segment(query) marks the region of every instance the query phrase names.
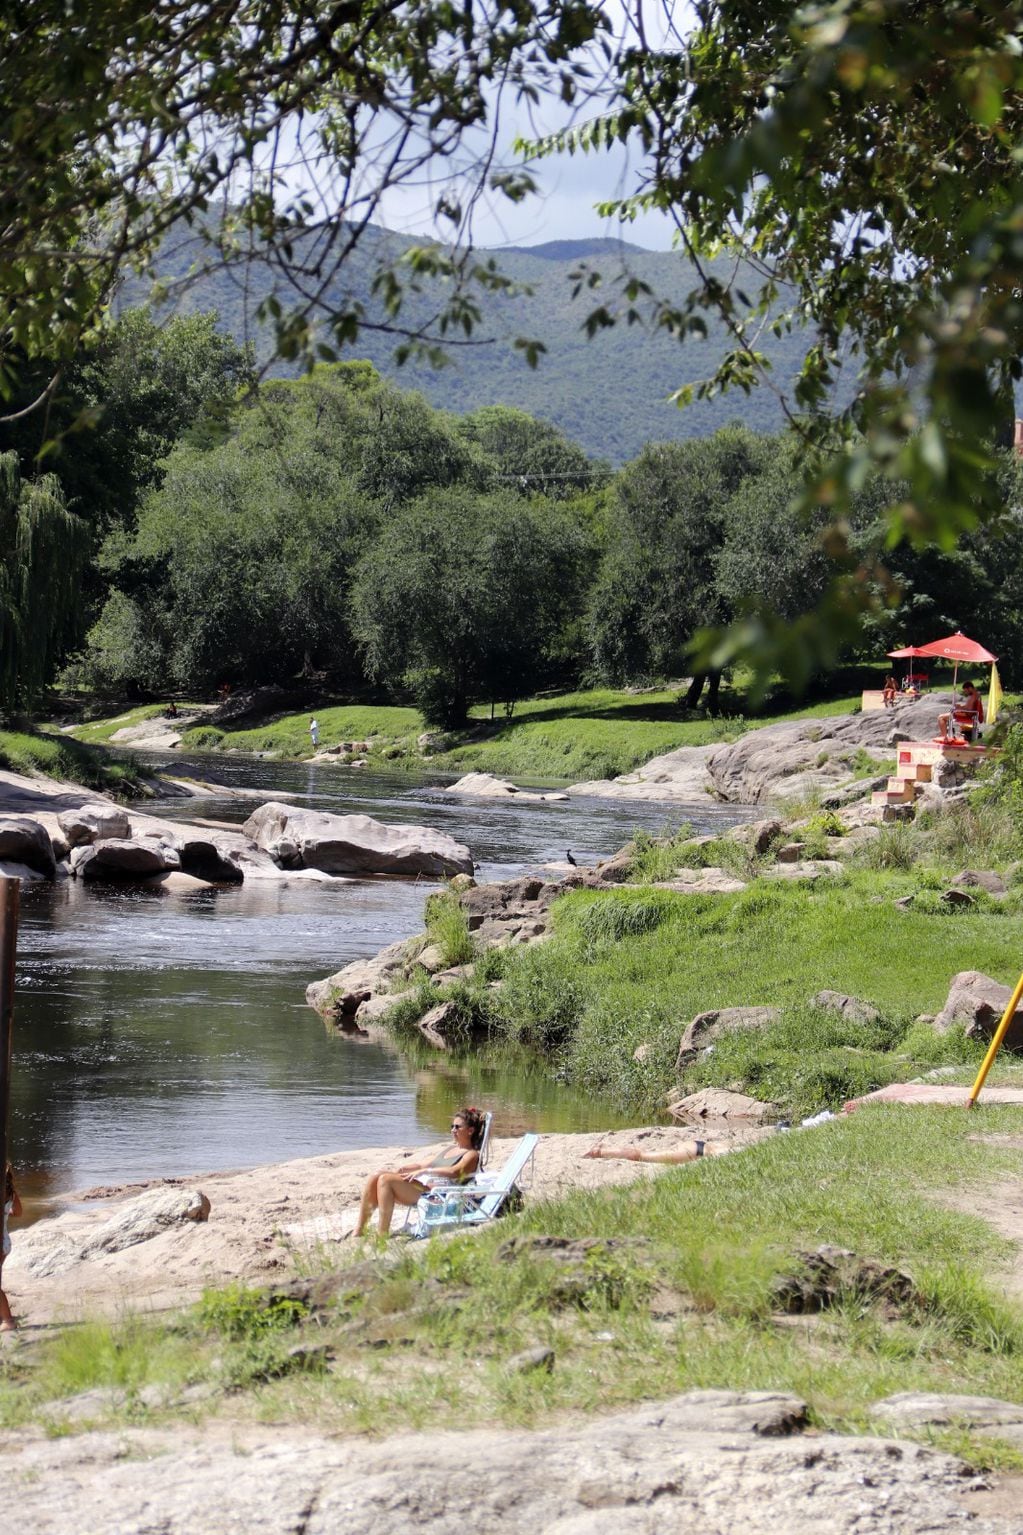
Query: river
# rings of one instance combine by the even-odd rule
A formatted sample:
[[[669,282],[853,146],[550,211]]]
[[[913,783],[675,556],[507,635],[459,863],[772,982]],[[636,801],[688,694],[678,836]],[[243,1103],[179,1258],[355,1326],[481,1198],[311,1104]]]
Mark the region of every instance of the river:
[[[339,1037],[303,1002],[306,984],[421,928],[428,882],[365,880],[323,885],[262,882],[182,894],[79,885],[25,888],[20,925],[10,1146],[24,1192],[37,1211],[69,1190],[265,1163],[376,1144],[425,1144],[445,1137],[450,1110],[465,1099],[494,1108],[498,1135],[522,1129],[597,1130],[622,1122],[607,1106],[534,1073],[486,1071],[442,1061],[430,1069],[414,1068],[392,1049]],[[689,818],[701,832],[732,823],[750,811],[594,799],[541,804],[461,799],[449,794],[438,775],[372,772],[223,755],[170,757],[148,761],[231,788],[253,788],[336,813],[365,812],[386,821],[430,823],[470,846],[483,879],[505,878],[571,853],[584,865],[615,850],[638,826],[656,831]],[[209,799],[147,801],[140,809],[180,819],[198,816],[241,822],[254,805],[226,794]]]

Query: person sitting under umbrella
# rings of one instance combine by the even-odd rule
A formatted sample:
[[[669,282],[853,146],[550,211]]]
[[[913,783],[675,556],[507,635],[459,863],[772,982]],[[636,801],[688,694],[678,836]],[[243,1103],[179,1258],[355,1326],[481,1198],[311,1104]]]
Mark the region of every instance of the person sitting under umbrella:
[[[985,717],[983,702],[972,681],[963,682],[963,695],[961,700],[953,705],[952,711],[939,715],[938,723],[940,732],[943,738],[947,738],[950,722],[962,730],[968,741],[974,742]]]

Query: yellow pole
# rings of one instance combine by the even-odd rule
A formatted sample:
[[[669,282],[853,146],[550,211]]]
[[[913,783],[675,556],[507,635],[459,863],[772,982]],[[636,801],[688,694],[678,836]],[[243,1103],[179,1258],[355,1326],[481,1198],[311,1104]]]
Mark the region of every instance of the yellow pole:
[[[969,1108],[974,1106],[991,1067],[1012,1021],[1023,994],[1023,975],[1021,975],[996,1032],[993,1037],[965,1105]]]

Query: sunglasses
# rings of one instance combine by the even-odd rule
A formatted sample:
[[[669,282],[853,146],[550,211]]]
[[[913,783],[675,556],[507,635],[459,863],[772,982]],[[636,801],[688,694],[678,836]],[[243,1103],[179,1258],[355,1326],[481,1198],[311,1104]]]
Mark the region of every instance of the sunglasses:
[[[452,1130],[456,1130],[464,1128],[464,1121],[453,1121],[450,1127]]]

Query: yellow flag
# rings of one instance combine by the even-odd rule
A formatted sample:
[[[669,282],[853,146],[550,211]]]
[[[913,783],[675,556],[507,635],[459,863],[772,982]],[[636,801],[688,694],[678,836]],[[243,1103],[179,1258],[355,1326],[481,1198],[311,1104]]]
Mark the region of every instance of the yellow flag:
[[[992,664],[989,695],[987,709],[987,720],[989,724],[995,721],[1003,699],[1003,692],[996,664]]]

